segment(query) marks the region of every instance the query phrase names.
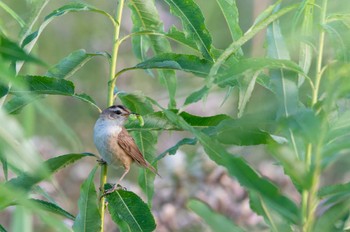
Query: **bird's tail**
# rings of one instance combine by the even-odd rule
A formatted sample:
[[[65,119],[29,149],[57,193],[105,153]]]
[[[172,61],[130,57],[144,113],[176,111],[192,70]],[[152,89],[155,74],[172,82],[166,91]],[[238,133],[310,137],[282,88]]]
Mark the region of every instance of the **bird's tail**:
[[[160,177],[161,177],[157,171],[151,164],[146,161],[146,168],[147,168],[155,174],[159,176]]]

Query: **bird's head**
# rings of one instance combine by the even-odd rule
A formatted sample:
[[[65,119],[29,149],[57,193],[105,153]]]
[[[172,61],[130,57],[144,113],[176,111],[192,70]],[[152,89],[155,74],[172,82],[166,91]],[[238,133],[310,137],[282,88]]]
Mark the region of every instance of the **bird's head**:
[[[114,105],[112,106],[111,106],[102,111],[100,117],[111,120],[115,120],[119,122],[124,123],[127,119],[130,114],[133,114],[129,109],[122,105]]]

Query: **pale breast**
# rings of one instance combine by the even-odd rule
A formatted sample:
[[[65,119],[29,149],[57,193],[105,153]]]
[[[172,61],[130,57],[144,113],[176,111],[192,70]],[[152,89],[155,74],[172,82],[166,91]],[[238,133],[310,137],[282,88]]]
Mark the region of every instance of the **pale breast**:
[[[109,165],[114,164],[118,164],[118,153],[120,153],[118,146],[117,140],[117,136],[121,130],[121,127],[117,125],[111,120],[98,119],[94,127],[94,141],[95,145],[101,156]]]

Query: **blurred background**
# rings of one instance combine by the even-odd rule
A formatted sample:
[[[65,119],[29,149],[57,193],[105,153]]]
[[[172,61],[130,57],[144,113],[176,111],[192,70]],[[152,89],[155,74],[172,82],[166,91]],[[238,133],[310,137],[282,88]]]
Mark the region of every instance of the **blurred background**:
[[[156,178],[153,211],[158,224],[157,231],[161,232],[172,231],[210,231],[203,221],[185,206],[190,198],[197,198],[205,201],[216,211],[225,215],[237,224],[256,231],[263,231],[267,229],[261,217],[251,212],[247,194],[236,181],[228,176],[224,168],[219,167],[207,158],[200,146],[184,146],[173,156],[167,156],[159,162],[158,168],[162,178]],[[69,97],[48,96],[40,101],[41,111],[29,104],[19,115],[13,116],[22,129],[25,139],[31,142],[39,155],[45,160],[62,154],[88,152],[97,153],[92,140],[92,130],[99,113],[94,107]],[[32,53],[51,66],[75,50],[84,49],[88,52],[110,52],[112,45],[112,24],[105,18],[98,14],[81,12],[83,13],[71,13],[56,19],[45,29]],[[51,181],[40,184],[63,208],[75,215],[77,214],[77,202],[81,183],[96,164],[94,157],[80,161],[56,174]],[[76,92],[83,92],[91,96],[100,108],[105,108],[107,101],[107,86],[109,65],[105,58],[97,57],[88,62],[83,68],[70,78],[76,85]],[[281,187],[286,195],[299,202],[299,196],[290,181],[268,155],[263,146],[229,148],[233,153],[243,156],[263,175],[268,177]],[[132,71],[122,74],[119,78],[117,84],[119,91],[138,92],[151,97],[165,107],[169,104],[165,88],[159,84],[158,80],[143,71]],[[215,0],[196,0],[206,19],[206,23],[213,39],[213,43],[216,48],[225,49],[232,41],[224,19]],[[223,106],[220,105],[226,94],[225,89],[218,89],[209,95],[205,102],[198,102],[185,109],[195,115],[207,116],[222,113],[235,117],[237,106],[236,97],[237,93],[233,93]],[[252,25],[256,17],[274,1],[268,0],[237,0],[241,26],[243,33]],[[187,73],[177,72],[178,82],[177,103],[180,107],[187,96],[201,87],[202,80]],[[264,42],[264,30],[243,46],[245,57],[261,57],[265,55]],[[188,134],[180,132],[162,132],[158,140],[156,156],[175,144],[180,139]],[[121,46],[118,58],[118,70],[138,63],[132,52],[130,39]],[[181,28],[181,23],[169,13],[168,7],[163,1],[155,0],[166,31],[173,23]],[[0,10],[0,25],[8,29],[9,37],[18,42],[18,27],[5,12]],[[134,166],[123,183],[125,187],[145,198],[137,184],[138,167]],[[24,19],[30,16],[30,1],[9,1],[4,1]],[[129,9],[125,7],[122,21],[121,36],[129,34],[133,28]],[[70,1],[50,1],[41,14],[39,22],[43,21],[45,16]],[[103,1],[84,1],[102,9],[114,13],[116,1],[112,0]],[[24,66],[22,73],[44,75],[47,69],[36,66]],[[10,228],[11,220],[11,208],[6,212],[0,212],[0,223]],[[263,92],[251,100],[248,107],[252,110],[263,102],[266,96]],[[123,171],[109,169],[109,182],[115,182]],[[173,50],[179,53],[186,52],[183,47],[173,44]],[[117,231],[113,223],[108,219],[107,231]],[[330,2],[330,9],[337,6],[340,0]],[[2,172],[0,172],[0,181],[4,180]],[[46,231],[44,226],[40,231]],[[286,4],[294,1],[290,0]]]

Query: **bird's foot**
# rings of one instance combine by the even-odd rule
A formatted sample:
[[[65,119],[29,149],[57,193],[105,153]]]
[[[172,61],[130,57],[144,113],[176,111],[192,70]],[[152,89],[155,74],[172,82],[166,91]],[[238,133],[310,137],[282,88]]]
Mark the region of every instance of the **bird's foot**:
[[[114,184],[116,185],[113,185],[113,187],[104,191],[104,192],[100,198],[101,199],[107,195],[111,194],[112,193],[117,190],[126,190],[128,189],[118,184]]]
[[[101,158],[102,159],[98,159],[97,161],[99,165],[105,165],[108,163],[106,161]]]

